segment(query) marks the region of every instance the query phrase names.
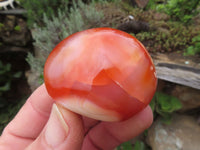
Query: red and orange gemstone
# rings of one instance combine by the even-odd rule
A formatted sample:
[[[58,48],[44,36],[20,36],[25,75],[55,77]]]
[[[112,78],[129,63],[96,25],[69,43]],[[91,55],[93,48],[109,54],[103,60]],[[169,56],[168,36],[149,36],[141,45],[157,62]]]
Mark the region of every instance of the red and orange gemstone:
[[[107,121],[117,121],[124,120],[129,118],[147,106],[151,100],[156,90],[157,80],[154,66],[150,56],[143,45],[134,37],[124,32],[115,29],[107,28],[95,28],[76,33],[68,37],[58,44],[50,54],[45,64],[44,73],[45,84],[49,94],[56,102],[77,113],[96,119]]]

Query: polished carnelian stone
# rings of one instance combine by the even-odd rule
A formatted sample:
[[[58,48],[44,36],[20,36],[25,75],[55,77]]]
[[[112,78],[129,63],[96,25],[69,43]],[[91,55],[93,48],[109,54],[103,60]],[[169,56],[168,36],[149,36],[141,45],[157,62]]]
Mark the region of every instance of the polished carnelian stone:
[[[73,34],[65,39],[55,47],[47,59],[44,70],[45,85],[50,96],[57,102],[71,110],[84,115],[97,119],[108,121],[117,121],[127,119],[143,109],[143,108],[149,104],[156,90],[157,80],[154,66],[150,56],[142,44],[134,37],[124,32],[115,29],[107,28],[95,28]],[[110,115],[112,119],[109,120],[109,111]],[[103,114],[108,115],[108,117],[103,116]],[[95,109],[99,109],[95,113]],[[88,110],[89,112],[83,112]],[[76,103],[72,101],[77,101]]]

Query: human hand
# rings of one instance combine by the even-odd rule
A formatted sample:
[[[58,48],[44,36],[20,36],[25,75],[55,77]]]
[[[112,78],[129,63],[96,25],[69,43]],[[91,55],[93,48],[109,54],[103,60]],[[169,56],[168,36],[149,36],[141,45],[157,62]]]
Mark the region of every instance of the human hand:
[[[57,105],[48,94],[44,85],[42,85],[29,97],[27,101],[16,116],[7,126],[4,130],[0,138],[0,150],[48,150],[50,149],[61,150],[111,150],[120,144],[133,138],[138,135],[151,125],[153,118],[151,108],[148,106],[143,110],[131,118],[125,121],[121,122],[103,122],[84,117],[81,116],[66,109],[62,108],[62,106]]]

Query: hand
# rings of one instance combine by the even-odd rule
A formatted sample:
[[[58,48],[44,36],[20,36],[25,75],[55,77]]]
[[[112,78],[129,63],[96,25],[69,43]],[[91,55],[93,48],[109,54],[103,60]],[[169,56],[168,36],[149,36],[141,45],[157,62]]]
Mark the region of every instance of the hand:
[[[27,101],[16,116],[7,126],[4,130],[0,138],[0,150],[48,150],[50,149],[63,150],[111,150],[123,142],[130,140],[138,135],[151,125],[153,118],[151,109],[149,106],[128,120],[121,122],[117,122],[111,123],[107,122],[103,122],[83,117],[66,109],[62,108],[62,106],[56,105],[52,99],[47,93],[46,89],[44,85],[42,85],[29,97]]]

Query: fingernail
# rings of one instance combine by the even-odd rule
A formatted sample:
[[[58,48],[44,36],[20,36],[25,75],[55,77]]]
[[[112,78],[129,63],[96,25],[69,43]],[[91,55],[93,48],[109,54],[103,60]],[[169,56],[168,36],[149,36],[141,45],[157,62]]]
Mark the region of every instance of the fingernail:
[[[61,144],[66,138],[68,134],[69,130],[69,128],[64,119],[62,114],[59,110],[59,109],[56,104],[53,104],[53,105],[49,120],[48,120],[45,133],[45,138],[48,145],[52,147],[55,147]]]

